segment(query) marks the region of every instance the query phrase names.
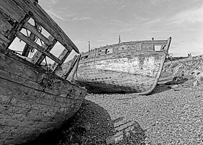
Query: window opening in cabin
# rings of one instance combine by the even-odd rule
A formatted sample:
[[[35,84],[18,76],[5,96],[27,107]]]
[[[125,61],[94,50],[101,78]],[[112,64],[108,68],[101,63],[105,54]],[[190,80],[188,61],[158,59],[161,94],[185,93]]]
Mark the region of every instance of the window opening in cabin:
[[[109,53],[108,52],[108,49],[105,49],[105,54]]]
[[[9,47],[9,49],[13,50],[15,52],[20,56],[24,58],[25,57],[29,58],[29,59],[33,56],[36,51],[32,46],[30,46],[23,41],[21,40],[17,37],[16,37]],[[22,28],[20,32],[22,34],[30,39],[34,42],[38,44],[39,46],[43,47],[44,43],[44,42],[35,35],[29,30],[27,29],[29,28]],[[32,26],[34,30],[35,29],[40,33],[46,37],[48,37],[49,33],[44,29],[36,22],[35,23],[34,19],[30,18],[28,22],[27,23],[26,22],[27,26]]]
[[[154,45],[154,50],[157,51],[161,51],[161,45]]]
[[[63,48],[65,47],[60,44],[62,43],[56,43],[57,41],[53,36],[35,21],[34,19],[30,18],[23,26],[23,28],[15,35],[17,36],[9,47],[9,49],[13,50],[16,53],[22,58],[27,60],[37,65],[45,66],[45,67],[49,68],[49,66],[52,66],[52,70],[54,70],[58,69],[61,64],[62,63],[63,63],[66,58],[70,53],[70,51],[66,49]],[[36,50],[37,46],[40,51]]]
[[[113,49],[112,48],[108,49],[107,55],[108,54],[109,54],[113,53]]]

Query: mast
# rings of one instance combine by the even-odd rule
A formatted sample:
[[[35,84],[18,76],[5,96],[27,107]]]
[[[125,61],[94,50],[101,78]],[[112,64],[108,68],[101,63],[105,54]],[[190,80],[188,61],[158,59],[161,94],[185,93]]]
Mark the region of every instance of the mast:
[[[152,45],[152,47],[153,51],[157,51],[155,49],[155,45]],[[152,38],[152,41],[154,41],[154,38]]]
[[[88,41],[88,50],[90,53],[90,41]]]
[[[119,34],[119,43],[118,44],[122,43],[121,42],[121,39]]]

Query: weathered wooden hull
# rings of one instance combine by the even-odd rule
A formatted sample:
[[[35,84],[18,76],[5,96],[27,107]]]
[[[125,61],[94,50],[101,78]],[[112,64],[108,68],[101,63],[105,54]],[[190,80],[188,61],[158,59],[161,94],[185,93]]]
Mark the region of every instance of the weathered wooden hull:
[[[121,92],[126,93],[136,93],[147,94],[151,92],[155,87],[157,83],[159,77],[165,60],[165,52],[153,52],[145,53],[143,52],[139,53],[135,52],[135,54],[132,49],[131,51],[125,51],[118,54],[113,54],[108,56],[103,59],[102,58],[91,60],[93,61],[82,62],[79,64],[77,72],[75,79],[79,84],[86,87],[89,92],[100,93],[100,92],[113,93]]]
[[[0,3],[0,145],[9,145],[20,144],[35,138],[40,134],[60,126],[63,122],[72,116],[79,108],[86,94],[86,90],[65,80],[65,78],[57,76],[58,71],[65,60],[73,49],[77,53],[79,53],[78,49],[65,33],[56,23],[38,4],[38,0],[1,0]],[[16,37],[25,42],[25,46],[21,54],[10,49],[10,47]],[[57,42],[65,48],[58,57],[50,52]],[[50,67],[47,64],[46,58],[52,59],[53,63]],[[35,50],[31,58],[26,58],[32,50]],[[45,62],[46,66],[42,66]]]
[[[174,77],[177,77],[183,75],[188,77],[193,75],[191,74],[194,70],[198,70],[203,71],[203,55],[198,55],[200,56],[189,57],[176,60],[172,61],[168,61],[164,63],[163,70],[160,77],[159,82],[160,83],[166,83],[173,80]]]
[[[24,142],[35,138],[40,134],[59,126],[66,120],[72,116],[79,108],[87,91],[73,84],[54,75],[48,76],[44,70],[39,68],[23,59],[8,51],[3,51],[0,49],[0,92],[0,144],[6,145],[23,143]],[[51,83],[46,81],[49,76],[49,81],[51,80]]]
[[[78,68],[74,77],[75,81],[82,86],[85,86],[88,92],[99,93],[129,93],[148,94],[152,92],[156,86],[162,70],[164,62],[170,46],[171,38],[167,40],[156,40],[134,41],[124,42],[117,44],[109,45],[94,49],[86,53],[82,53]],[[157,46],[160,50],[156,50]]]

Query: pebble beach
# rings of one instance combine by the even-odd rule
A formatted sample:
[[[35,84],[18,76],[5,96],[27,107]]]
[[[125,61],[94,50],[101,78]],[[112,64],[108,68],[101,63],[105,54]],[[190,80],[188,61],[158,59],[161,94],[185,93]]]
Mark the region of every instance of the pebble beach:
[[[114,145],[112,144],[121,145],[203,145],[203,85],[193,87],[191,82],[187,82],[179,85],[158,85],[152,93],[152,94],[146,96],[134,94],[88,94],[85,99],[79,111],[67,122],[59,129],[53,131],[47,134],[44,134],[34,141],[26,144],[29,145],[37,144],[46,145]]]

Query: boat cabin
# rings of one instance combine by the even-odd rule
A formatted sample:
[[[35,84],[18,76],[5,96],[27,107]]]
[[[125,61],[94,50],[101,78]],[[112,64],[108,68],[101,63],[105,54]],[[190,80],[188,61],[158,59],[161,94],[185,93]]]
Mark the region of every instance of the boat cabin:
[[[92,58],[96,58],[107,55],[114,54],[118,53],[123,51],[132,50],[139,52],[143,52],[158,51],[167,51],[165,47],[167,44],[172,39],[170,38],[167,40],[157,40],[151,39],[153,40],[139,41],[134,41],[118,43],[118,44],[109,45],[98,48],[93,49],[85,53],[82,53],[81,56],[81,60],[92,59]]]
[[[75,45],[65,33],[57,24],[38,4],[38,0],[1,0],[0,3],[0,51],[11,52],[15,53],[22,58],[28,60],[35,65],[40,66],[45,59],[45,63],[47,58],[51,59],[54,63],[51,67],[52,72],[55,72],[63,63],[72,51],[73,49],[76,53],[80,53],[78,49]],[[10,50],[9,48],[16,37],[25,44],[24,49],[20,52]],[[64,49],[58,57],[54,55],[51,51],[56,45],[56,43],[62,44],[60,45],[64,47]],[[32,50],[37,50],[32,56],[31,58],[27,58],[29,54],[34,51]]]

